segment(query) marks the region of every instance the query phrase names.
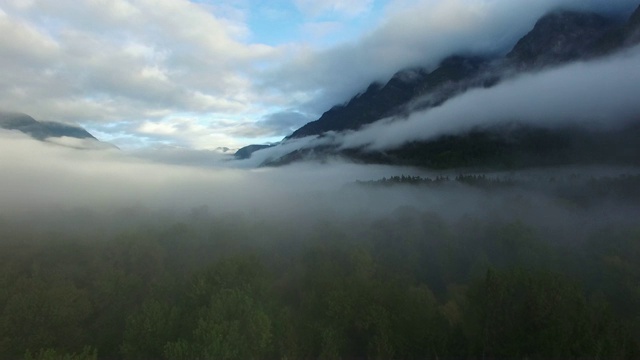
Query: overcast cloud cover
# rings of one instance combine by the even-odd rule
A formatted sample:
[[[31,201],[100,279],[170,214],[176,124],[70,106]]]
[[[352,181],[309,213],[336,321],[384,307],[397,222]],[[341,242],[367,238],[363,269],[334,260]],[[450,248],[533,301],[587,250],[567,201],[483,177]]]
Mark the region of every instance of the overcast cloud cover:
[[[504,52],[546,12],[559,7],[604,11],[615,16],[629,12],[638,5],[636,0],[397,0],[319,1],[295,0],[264,3],[256,1],[116,0],[105,1],[39,0],[1,0],[0,10],[0,109],[29,113],[38,119],[81,123],[101,139],[109,140],[126,149],[162,145],[211,150],[222,146],[237,147],[251,143],[278,140],[336,104],[347,100],[374,80],[386,80],[396,71],[407,66],[432,65],[453,52]],[[264,29],[279,28],[291,30],[274,37]],[[339,39],[340,30],[349,35]],[[348,28],[348,24],[357,24],[357,29]]]

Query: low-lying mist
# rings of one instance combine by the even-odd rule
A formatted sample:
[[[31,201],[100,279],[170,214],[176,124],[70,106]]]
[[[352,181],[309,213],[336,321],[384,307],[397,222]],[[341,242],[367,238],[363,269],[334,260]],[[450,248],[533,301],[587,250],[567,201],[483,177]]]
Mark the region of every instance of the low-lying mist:
[[[171,165],[142,159],[117,150],[78,150],[36,141],[16,133],[1,132],[0,153],[3,175],[0,179],[0,214],[6,219],[30,219],[36,228],[41,224],[65,224],[69,229],[83,224],[71,214],[80,212],[107,215],[126,209],[178,217],[200,208],[206,208],[211,215],[242,214],[256,219],[300,226],[326,220],[376,220],[404,207],[435,213],[451,222],[467,216],[508,221],[521,220],[535,223],[542,227],[564,227],[566,231],[596,226],[611,220],[629,222],[637,218],[640,204],[628,199],[588,194],[587,179],[637,174],[638,169],[613,167],[573,167],[507,172],[486,173],[490,178],[519,180],[514,185],[488,189],[452,181],[433,187],[400,184],[384,187],[357,186],[356,181],[370,181],[399,175],[453,179],[464,170],[437,172],[414,168],[355,164],[339,161],[321,163],[310,162],[275,168],[244,169],[230,167],[236,163],[215,159],[205,166]],[[563,186],[575,188],[585,198],[595,197],[587,206],[580,206],[557,197],[557,190]],[[51,216],[55,221],[46,221]]]
[[[0,358],[161,358],[168,359],[217,358],[405,358],[476,357],[482,353],[498,357],[595,357],[636,358],[640,354],[638,309],[638,242],[640,210],[640,170],[633,168],[603,167],[539,169],[516,172],[474,173],[462,171],[433,172],[420,169],[355,164],[339,161],[301,163],[277,168],[245,169],[221,158],[175,166],[154,158],[112,149],[80,150],[38,141],[3,130],[0,141]]]
[[[340,132],[287,140],[277,146],[257,151],[244,163],[256,166],[281,157],[296,150],[327,146],[341,149],[363,149],[369,151],[384,151],[396,149],[413,142],[433,140],[440,136],[462,134],[474,129],[486,129],[507,124],[518,124],[547,129],[558,129],[569,126],[596,131],[609,131],[623,128],[638,121],[637,116],[640,111],[640,106],[635,95],[640,92],[640,74],[636,69],[640,59],[640,47],[635,46],[614,55],[588,61],[582,61],[509,77],[492,87],[471,89],[446,101],[441,105],[426,109],[413,109],[405,116],[394,116],[374,122],[355,131]]]

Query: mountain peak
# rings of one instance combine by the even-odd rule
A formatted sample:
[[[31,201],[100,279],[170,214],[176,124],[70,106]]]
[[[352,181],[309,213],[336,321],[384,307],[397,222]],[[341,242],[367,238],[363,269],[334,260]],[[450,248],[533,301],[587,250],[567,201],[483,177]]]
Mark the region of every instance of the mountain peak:
[[[552,64],[573,60],[588,55],[593,45],[614,25],[614,21],[594,13],[585,13],[561,10],[550,13],[537,21],[534,27],[529,33],[519,40],[507,57],[521,66],[528,67]]]
[[[640,4],[637,9],[633,13],[628,21],[626,28],[626,42],[629,44],[634,44],[640,41]]]
[[[82,139],[95,139],[95,137],[81,127],[62,123],[47,121],[39,121],[28,115],[21,113],[0,111],[0,128],[11,130],[16,130],[25,133],[38,140],[44,140],[51,137],[68,137]]]
[[[640,41],[640,6],[625,22],[597,14],[559,10],[548,14],[538,20],[530,31],[522,37],[505,57],[455,55],[444,58],[435,68],[409,68],[396,72],[386,84],[374,83],[347,102],[324,113],[318,120],[308,123],[283,140],[285,144],[289,139],[310,136],[320,136],[328,132],[357,131],[365,125],[385,119],[401,121],[409,114],[440,106],[452,98],[473,88],[488,88],[515,75],[577,61],[585,61],[614,53]],[[279,165],[303,159],[318,159],[333,155],[343,156],[356,161],[437,167],[446,166],[471,166],[485,155],[499,162],[502,155],[512,160],[523,154],[520,164],[550,164],[556,155],[570,159],[575,149],[562,141],[577,142],[583,141],[604,145],[597,150],[627,161],[625,148],[634,153],[638,147],[618,133],[609,133],[604,137],[618,144],[619,153],[607,151],[604,142],[599,142],[588,131],[583,129],[546,132],[541,128],[528,127],[522,130],[523,136],[515,142],[521,142],[522,148],[513,147],[510,142],[513,137],[509,134],[502,136],[502,129],[481,129],[471,133],[430,140],[408,142],[396,148],[382,152],[365,148],[340,148],[337,142],[323,142],[319,145],[297,149],[277,159],[270,160],[262,165]],[[555,136],[552,140],[567,145],[556,154],[552,152],[542,153],[526,144],[539,145]],[[488,151],[483,156],[481,149]],[[244,152],[239,152],[238,157],[243,156]],[[593,159],[597,155],[592,151]]]
[[[637,27],[640,26],[640,4],[638,7],[631,16],[629,20],[629,25],[633,27]]]

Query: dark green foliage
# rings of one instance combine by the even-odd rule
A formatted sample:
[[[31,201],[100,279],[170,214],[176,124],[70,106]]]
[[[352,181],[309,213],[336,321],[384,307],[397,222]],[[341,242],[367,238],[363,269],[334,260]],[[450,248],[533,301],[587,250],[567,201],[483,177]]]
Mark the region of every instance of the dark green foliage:
[[[466,216],[451,222],[437,213],[404,206],[377,218],[345,219],[328,216],[315,219],[306,227],[296,228],[286,221],[267,222],[236,214],[212,215],[203,209],[153,223],[131,220],[131,229],[117,235],[67,236],[32,231],[12,232],[0,245],[0,358],[52,359],[135,358],[171,359],[356,358],[387,359],[468,358],[638,358],[640,334],[640,229],[635,225],[611,219],[603,225],[582,231],[569,242],[549,229],[523,219],[518,221]],[[580,183],[568,197],[561,177],[546,191],[564,203],[585,198],[585,189],[608,186],[607,195],[596,194],[585,203],[593,206],[620,189],[632,190],[635,176],[613,178],[572,180]],[[511,189],[516,183],[469,175],[431,180],[402,176],[380,182],[440,186],[473,186],[488,190]]]
[[[27,350],[54,347],[67,351],[80,350],[87,340],[85,330],[86,321],[91,311],[91,306],[86,291],[79,289],[71,283],[66,281],[47,283],[40,278],[26,277],[21,277],[14,282],[11,290],[11,294],[4,305],[0,321],[0,353],[11,356],[20,356]]]
[[[161,358],[166,344],[179,336],[179,329],[180,313],[176,308],[154,299],[150,299],[144,303],[139,312],[133,314],[127,319],[124,334],[123,344],[121,350],[124,357],[133,359],[144,358]]]
[[[25,357],[24,355],[25,360],[97,360],[97,353],[96,349],[89,347],[85,347],[81,352],[75,353],[60,353],[52,349],[44,349],[37,352],[33,354],[29,351],[26,352]]]
[[[171,359],[193,359],[197,358],[232,359],[257,359],[267,357],[268,352],[272,338],[271,327],[271,322],[261,305],[248,290],[232,289],[224,289],[212,295],[209,305],[199,309],[198,314],[193,331],[187,340],[183,338],[169,342],[163,347],[165,357]]]
[[[616,356],[626,357],[632,355],[625,352],[625,343],[630,339],[618,324],[612,322],[607,308],[592,305],[587,302],[579,286],[555,274],[550,273],[515,270],[498,272],[490,269],[484,278],[472,285],[467,298],[463,325],[469,339],[473,339],[470,344],[471,354],[480,354],[492,358],[522,358],[526,357],[547,358],[602,357],[608,358]]]
[[[411,185],[438,188],[455,185],[464,185],[485,190],[501,191],[507,188],[534,189],[543,190],[549,192],[559,200],[563,200],[580,207],[587,207],[596,206],[605,200],[635,204],[640,202],[640,175],[634,174],[624,174],[612,177],[602,177],[598,178],[581,176],[575,174],[561,177],[554,176],[542,177],[536,180],[519,180],[506,176],[497,176],[489,177],[484,174],[460,174],[453,176],[438,175],[434,178],[415,176],[407,176],[403,175],[367,181],[355,181],[356,185],[373,187],[380,186],[388,187],[398,185]]]
[[[411,143],[389,151],[381,159],[370,158],[371,162],[414,165],[435,169],[451,169],[469,167],[495,169],[516,169],[533,167],[584,164],[614,164],[637,165],[640,148],[636,140],[640,130],[637,123],[629,124],[622,129],[591,131],[580,127],[547,128],[515,123],[482,128],[476,128],[464,133],[453,135],[446,135],[424,141]]]

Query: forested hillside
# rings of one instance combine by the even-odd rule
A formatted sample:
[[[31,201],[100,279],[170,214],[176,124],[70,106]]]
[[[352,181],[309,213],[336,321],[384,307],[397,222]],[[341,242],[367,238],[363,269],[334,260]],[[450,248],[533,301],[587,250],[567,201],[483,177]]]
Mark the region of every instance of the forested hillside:
[[[640,354],[640,226],[624,216],[600,217],[611,202],[619,209],[638,206],[638,176],[593,179],[577,178],[548,178],[524,184],[520,181],[461,175],[456,178],[429,179],[403,176],[351,185],[343,191],[387,191],[399,186],[421,191],[474,191],[509,202],[455,218],[410,206],[387,210],[386,216],[345,216],[319,212],[314,219],[266,221],[259,214],[213,213],[206,206],[182,213],[133,208],[104,213],[86,209],[52,210],[0,216],[0,358],[59,359],[106,358],[148,359],[383,358],[638,358]],[[540,204],[540,198],[548,198],[553,211]]]

